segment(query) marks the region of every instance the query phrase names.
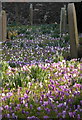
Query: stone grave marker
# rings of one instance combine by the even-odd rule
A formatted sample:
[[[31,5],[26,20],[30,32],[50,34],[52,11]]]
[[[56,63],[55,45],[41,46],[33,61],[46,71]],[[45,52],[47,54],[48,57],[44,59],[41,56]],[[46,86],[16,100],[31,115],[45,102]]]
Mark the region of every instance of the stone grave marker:
[[[68,6],[68,21],[69,27],[70,41],[70,48],[71,58],[78,58],[78,48],[79,42],[78,35],[77,24],[76,13],[74,3],[69,3]]]
[[[30,4],[30,25],[33,25],[33,6],[34,5]]]
[[[66,32],[66,8],[64,7],[62,8],[61,8],[60,21],[60,37],[62,37],[62,34]]]
[[[2,41],[6,41],[6,26],[7,28],[6,19],[6,13],[3,9],[2,11]]]

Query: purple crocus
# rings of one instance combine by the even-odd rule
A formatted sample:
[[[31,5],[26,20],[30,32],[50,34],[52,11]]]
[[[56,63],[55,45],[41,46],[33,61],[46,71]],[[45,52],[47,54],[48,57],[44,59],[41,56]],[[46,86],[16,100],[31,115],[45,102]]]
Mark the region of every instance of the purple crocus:
[[[50,117],[48,116],[43,116],[44,119],[48,119]]]
[[[7,118],[10,118],[10,114],[7,114]]]
[[[42,110],[41,107],[38,107],[37,110],[40,111]]]

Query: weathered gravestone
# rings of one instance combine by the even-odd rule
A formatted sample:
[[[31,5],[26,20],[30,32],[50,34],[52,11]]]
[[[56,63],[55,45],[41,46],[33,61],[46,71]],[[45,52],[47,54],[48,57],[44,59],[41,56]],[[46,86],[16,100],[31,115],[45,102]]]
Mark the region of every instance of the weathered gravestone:
[[[66,7],[64,5],[64,8],[61,8],[60,19],[60,37],[62,37],[62,34],[66,32]]]
[[[68,21],[69,27],[70,41],[70,48],[71,58],[78,58],[78,50],[79,42],[78,33],[77,26],[76,13],[74,3],[69,3],[68,6]]]
[[[2,41],[6,41],[6,26],[7,28],[6,19],[6,13],[3,9],[1,12],[2,14]]]
[[[30,24],[33,25],[33,6],[34,5],[30,4]]]

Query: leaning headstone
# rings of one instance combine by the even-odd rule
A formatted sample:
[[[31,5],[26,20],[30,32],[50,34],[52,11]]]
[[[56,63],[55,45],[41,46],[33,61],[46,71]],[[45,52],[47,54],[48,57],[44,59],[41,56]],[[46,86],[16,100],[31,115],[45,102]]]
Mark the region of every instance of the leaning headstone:
[[[79,43],[77,42],[79,42],[78,35],[77,25],[76,14],[74,3],[69,3],[68,6],[68,21],[69,27],[70,41],[70,48],[71,58],[77,58],[78,56],[78,47]]]
[[[66,32],[66,8],[64,7],[65,8],[61,8],[60,21],[60,37],[62,37],[62,34]]]
[[[30,24],[33,25],[33,6],[34,5],[30,4]]]
[[[2,11],[2,41],[6,41],[6,26],[7,28],[6,19],[6,13],[3,9]]]

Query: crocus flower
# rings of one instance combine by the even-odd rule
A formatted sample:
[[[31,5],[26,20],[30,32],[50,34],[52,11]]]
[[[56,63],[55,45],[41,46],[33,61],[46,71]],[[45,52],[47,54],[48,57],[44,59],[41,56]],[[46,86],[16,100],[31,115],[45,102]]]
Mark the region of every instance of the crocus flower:
[[[44,119],[48,119],[50,117],[46,116],[43,116]]]

